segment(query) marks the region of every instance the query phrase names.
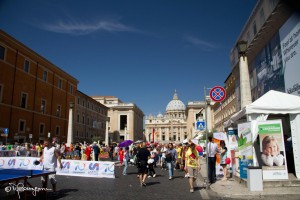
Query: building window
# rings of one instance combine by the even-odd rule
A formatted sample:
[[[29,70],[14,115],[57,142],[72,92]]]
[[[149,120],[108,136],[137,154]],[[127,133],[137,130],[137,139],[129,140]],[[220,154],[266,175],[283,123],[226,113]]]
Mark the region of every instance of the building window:
[[[73,87],[74,86],[70,85],[70,93],[73,94]]]
[[[80,104],[80,98],[78,96],[77,103],[78,104]]]
[[[79,122],[80,117],[78,113],[77,118],[77,123],[79,123]]]
[[[43,80],[46,81],[47,81],[48,73],[45,69],[43,72]]]
[[[24,72],[28,73],[29,72],[29,68],[30,64],[28,60],[25,60],[24,63]]]
[[[46,100],[42,99],[41,102],[41,111],[44,115],[46,108]]]
[[[85,117],[83,115],[82,120],[82,124],[85,124]]]
[[[60,127],[58,126],[56,126],[56,131],[55,132],[57,136],[60,135]]]
[[[18,132],[23,133],[25,133],[25,127],[26,123],[25,120],[19,120],[19,128]]]
[[[120,122],[119,127],[120,125],[120,130],[125,130],[125,128],[127,125],[127,115],[120,115]]]
[[[0,84],[0,104],[2,102],[3,96],[3,86],[4,85]]]
[[[79,133],[77,129],[76,134],[76,136],[79,137]]]
[[[5,52],[5,48],[2,46],[0,46],[0,59],[3,60],[4,60]]]
[[[39,135],[44,135],[45,125],[44,124],[40,124],[39,129]]]
[[[257,32],[256,22],[254,20],[253,25],[253,35],[255,36]]]
[[[176,141],[176,135],[173,135],[173,141]]]
[[[27,106],[27,100],[28,94],[24,93],[22,93],[21,96],[21,106],[22,108],[26,108]]]
[[[85,106],[85,103],[83,99],[82,104],[82,106]]]
[[[61,116],[61,105],[57,105],[56,116],[59,117]]]
[[[165,135],[162,135],[162,141],[165,141]]]
[[[60,78],[58,81],[58,88],[62,89],[62,80]]]
[[[260,12],[260,16],[261,24],[263,24],[265,20],[265,17],[263,8],[261,8]]]

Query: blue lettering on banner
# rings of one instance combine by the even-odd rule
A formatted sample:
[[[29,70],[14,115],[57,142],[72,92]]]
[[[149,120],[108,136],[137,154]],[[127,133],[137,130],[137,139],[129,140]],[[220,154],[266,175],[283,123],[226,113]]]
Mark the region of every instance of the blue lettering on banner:
[[[97,163],[90,163],[89,166],[89,170],[99,170],[99,164]]]
[[[89,169],[88,174],[91,175],[98,175],[99,171],[99,163],[90,163],[89,165]]]
[[[64,173],[69,173],[70,164],[69,160],[68,162],[64,161],[62,161],[62,167],[61,172]]]
[[[17,159],[10,159],[8,162],[8,164],[10,167],[15,166],[16,160]]]
[[[0,159],[0,167],[3,167],[5,163],[5,160],[4,159]]]
[[[62,165],[63,169],[69,169],[70,167],[70,162],[68,162],[62,161]]]
[[[84,174],[85,172],[85,163],[78,162],[74,162],[75,166],[75,171],[74,169],[73,173],[78,174]]]
[[[20,159],[20,163],[19,167],[23,167],[24,166],[25,167],[29,165],[30,164],[30,160],[28,159]]]
[[[103,165],[105,168],[104,173],[101,174],[105,175],[114,175],[114,164],[103,164]]]

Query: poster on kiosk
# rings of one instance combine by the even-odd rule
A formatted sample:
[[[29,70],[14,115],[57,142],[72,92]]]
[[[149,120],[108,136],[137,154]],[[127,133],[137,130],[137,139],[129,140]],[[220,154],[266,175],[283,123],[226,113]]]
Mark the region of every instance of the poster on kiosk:
[[[252,166],[253,164],[253,154],[252,141],[251,122],[248,122],[244,123],[238,124],[238,140],[239,160],[239,164],[240,174],[240,178],[245,179],[247,179],[247,172],[248,166]]]
[[[287,170],[285,150],[284,143],[283,135],[282,124],[281,120],[269,120],[267,121],[258,122],[258,130],[260,142],[260,156],[262,161],[263,179],[265,180],[269,180],[288,179],[288,174]]]

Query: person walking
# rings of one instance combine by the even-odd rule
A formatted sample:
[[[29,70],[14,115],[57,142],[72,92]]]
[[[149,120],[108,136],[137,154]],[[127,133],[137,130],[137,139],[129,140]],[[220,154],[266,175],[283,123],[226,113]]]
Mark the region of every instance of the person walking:
[[[189,175],[187,169],[185,167],[186,157],[186,153],[188,150],[190,146],[190,144],[188,143],[184,143],[183,146],[181,154],[182,159],[181,157],[181,170],[183,170],[185,174],[184,178],[185,176],[185,178],[189,177]]]
[[[59,150],[52,146],[50,142],[46,139],[44,142],[44,146],[43,153],[41,156],[39,161],[43,163],[43,170],[49,171],[53,171],[54,172],[57,167],[57,162],[58,160],[60,169],[62,168],[62,164],[61,162]],[[50,174],[48,177],[52,185],[54,195],[57,195],[56,190],[57,181],[55,177],[55,174]],[[42,182],[43,188],[47,188],[46,181],[44,177],[41,178]]]
[[[141,186],[146,186],[145,179],[146,181],[148,171],[147,164],[147,162],[150,157],[150,151],[146,148],[146,144],[145,142],[142,144],[142,148],[140,148],[136,156],[137,158],[139,178]]]
[[[37,154],[38,152],[38,156],[39,158],[42,154],[42,150],[43,150],[41,145],[42,144],[38,143],[36,145]]]
[[[92,145],[94,157],[94,161],[98,161],[100,150],[99,145],[98,147],[97,142],[94,142],[93,147]]]
[[[193,193],[194,191],[194,184],[197,178],[201,168],[200,162],[200,158],[197,150],[195,148],[196,146],[193,142],[192,144],[191,142],[190,147],[186,153],[185,157],[186,159],[185,166],[185,170],[187,170],[189,175],[188,176],[190,188],[190,192]]]
[[[109,148],[109,156],[111,160],[112,161],[113,161],[114,153],[114,149],[113,145],[110,145]]]
[[[221,148],[220,157],[220,165],[221,165],[223,169],[224,177],[223,176],[222,181],[226,181],[227,179],[227,166],[226,162],[227,154],[227,147],[225,146],[225,142],[223,139],[220,143]]]
[[[177,158],[177,151],[173,148],[173,144],[171,143],[169,143],[168,146],[169,147],[167,151],[166,152],[166,156],[165,160],[166,160],[169,173],[169,179],[170,181],[173,177],[174,173],[174,163]]]
[[[217,144],[213,143],[212,140],[212,136],[208,137],[208,141],[209,141],[207,149],[208,163],[208,177],[209,183],[213,184],[214,183],[216,182],[216,154],[219,152]]]
[[[63,159],[67,158],[65,156],[66,150],[66,146],[64,142],[63,141],[60,147],[60,154],[62,159]]]
[[[149,158],[148,163],[149,171],[148,178],[152,177],[154,178],[156,177],[156,173],[154,169],[155,159],[156,155],[156,151],[153,150],[153,147],[149,146],[148,150],[150,151],[150,160]]]
[[[122,175],[123,173],[123,175],[127,175],[127,172],[128,162],[130,159],[129,147],[125,147],[124,156],[124,161],[123,159],[124,163],[124,167]]]
[[[122,167],[123,163],[124,155],[123,148],[119,148],[119,156],[120,164]]]
[[[161,157],[161,169],[167,170],[165,169],[167,169],[166,156],[166,152],[168,149],[168,144],[164,145],[163,146],[161,149],[162,156]]]
[[[91,146],[88,142],[86,145],[85,151],[84,149],[84,152],[86,156],[86,160],[89,161],[91,160],[92,147]]]

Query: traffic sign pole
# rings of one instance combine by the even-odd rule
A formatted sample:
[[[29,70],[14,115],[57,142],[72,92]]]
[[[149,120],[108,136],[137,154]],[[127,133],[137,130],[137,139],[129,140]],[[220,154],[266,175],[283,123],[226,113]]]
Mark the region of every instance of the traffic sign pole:
[[[206,93],[206,89],[207,89],[204,85],[204,93],[205,109],[205,119],[206,125],[205,129],[206,135],[206,149],[205,147],[206,155],[206,162],[207,170],[206,168],[207,172],[206,186],[207,188],[208,182],[208,158],[207,148],[208,142],[207,144],[208,136],[208,130],[207,115],[207,104]]]

